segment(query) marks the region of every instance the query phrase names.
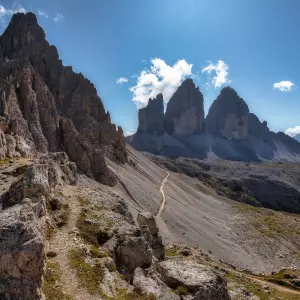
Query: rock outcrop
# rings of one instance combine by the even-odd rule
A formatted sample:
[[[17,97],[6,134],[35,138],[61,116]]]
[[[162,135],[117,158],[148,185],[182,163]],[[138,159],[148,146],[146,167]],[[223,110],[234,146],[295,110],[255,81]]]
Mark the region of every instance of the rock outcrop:
[[[206,132],[212,135],[216,136],[230,140],[242,140],[248,137],[248,117],[249,111],[248,106],[244,100],[238,96],[235,90],[229,87],[225,87],[227,88],[223,88],[220,94],[217,98],[212,104],[210,108],[207,116],[205,120],[205,126]]]
[[[73,72],[72,68],[63,66],[56,49],[46,41],[43,29],[39,26],[35,15],[31,13],[19,13],[14,15],[8,27],[0,38],[0,128],[1,133],[0,156],[25,156],[36,151],[44,153],[64,150],[75,161],[81,171],[94,178],[107,184],[114,185],[116,180],[104,163],[104,155],[118,163],[124,163],[126,158],[125,142],[122,129],[111,123],[110,114],[106,112],[93,84],[82,75]],[[9,151],[14,148],[16,153]]]
[[[200,133],[203,131],[204,115],[203,96],[199,89],[195,85],[192,79],[186,79],[170,99],[167,106],[165,117],[166,130],[170,135],[181,136],[185,136]]]
[[[146,240],[151,247],[152,248],[153,254],[159,261],[163,260],[165,257],[165,248],[163,244],[162,239],[159,233],[159,230],[157,226],[155,218],[149,213],[139,213],[137,217],[137,221],[139,225]]]
[[[212,300],[216,299],[223,300],[229,300],[230,298],[227,289],[227,284],[226,280],[221,277],[210,268],[206,266],[199,264],[189,260],[177,259],[170,259],[168,260],[157,264],[157,269],[161,276],[161,280],[167,284],[170,287],[175,289],[179,287],[185,287],[191,295],[191,297],[187,299],[196,300]]]
[[[120,245],[117,250],[117,260],[121,265],[125,267],[127,272],[132,273],[136,268],[140,267],[145,268],[150,266],[152,262],[152,251],[147,242],[143,237],[130,237]]]
[[[28,167],[24,175],[19,180],[15,182],[5,194],[1,196],[0,221],[0,298],[4,300],[16,300],[20,299],[29,300],[35,300],[42,299],[41,285],[44,265],[44,250],[46,226],[46,201],[55,187],[61,184],[74,184],[76,181],[76,167],[74,163],[69,162],[67,156],[63,153],[54,153],[49,156],[45,156],[31,166]]]
[[[159,135],[163,135],[165,133],[164,122],[164,111],[163,96],[164,95],[160,94],[155,98],[153,99],[149,99],[148,105],[144,108],[140,109],[138,115],[139,119],[139,123],[138,132],[141,133],[143,132],[148,133]]]

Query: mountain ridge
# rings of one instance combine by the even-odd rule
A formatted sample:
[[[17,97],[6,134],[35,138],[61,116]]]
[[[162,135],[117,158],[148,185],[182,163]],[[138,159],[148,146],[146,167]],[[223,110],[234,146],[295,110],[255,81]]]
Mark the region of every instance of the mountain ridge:
[[[139,131],[135,134],[126,138],[127,142],[138,150],[169,156],[178,156],[202,158],[213,157],[218,157],[223,159],[252,161],[269,160],[277,160],[300,161],[300,143],[290,137],[282,132],[275,133],[269,130],[266,121],[261,122],[257,116],[249,110],[247,103],[241,98],[235,90],[230,87],[226,87],[222,89],[219,95],[212,104],[206,117],[204,117],[203,104],[203,96],[199,89],[195,85],[191,79],[186,79],[170,99],[167,108],[165,115],[165,131],[164,135],[157,135],[153,132],[145,130],[144,132]],[[189,108],[191,112],[202,111],[198,119],[191,114],[182,122],[178,116],[183,117],[185,110],[185,106]],[[199,96],[198,101],[190,101],[190,94],[196,89]],[[179,91],[186,87],[190,88],[187,92],[177,97]],[[173,112],[168,111],[168,107],[173,107]],[[175,122],[177,127],[176,131],[173,130]],[[157,115],[154,110],[151,115]]]
[[[110,113],[106,111],[94,85],[80,73],[73,72],[72,67],[64,66],[58,54],[56,47],[48,43],[44,30],[38,24],[36,16],[32,13],[18,13],[13,15],[10,23],[0,38],[0,72],[1,86],[0,113],[3,145],[12,145],[12,149],[8,153],[7,146],[0,150],[1,156],[25,156],[36,151],[43,153],[61,151],[65,151],[72,160],[76,162],[79,170],[96,179],[111,185],[117,184],[116,178],[105,165],[104,155],[115,161],[123,164],[126,160],[125,141],[122,128],[111,123]]]

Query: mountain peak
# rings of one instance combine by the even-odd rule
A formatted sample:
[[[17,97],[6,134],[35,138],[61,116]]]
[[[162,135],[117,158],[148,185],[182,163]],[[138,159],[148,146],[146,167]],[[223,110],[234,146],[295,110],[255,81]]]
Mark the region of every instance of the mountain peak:
[[[138,132],[144,132],[161,135],[165,133],[164,124],[164,111],[163,96],[160,92],[160,94],[158,94],[156,98],[150,99],[149,98],[148,104],[147,106],[139,110],[139,123]]]
[[[203,130],[204,115],[203,96],[198,87],[197,89],[194,82],[191,78],[186,78],[182,83],[174,94],[170,99],[167,106],[165,118],[166,128],[167,132],[172,135],[190,135],[195,133],[199,133]]]
[[[39,26],[36,15],[33,13],[30,12],[26,13],[17,13],[13,15],[9,24],[7,28],[3,34],[4,35],[13,33],[14,34],[20,34],[20,32],[28,32],[32,33],[33,31],[36,35],[32,37],[35,38],[41,38],[39,39],[45,38],[45,33],[43,29]]]
[[[207,132],[220,137],[228,139],[237,139],[237,140],[246,138],[248,133],[248,127],[247,129],[249,109],[247,104],[237,93],[233,88],[227,86],[221,90],[220,94],[210,107],[208,114],[206,118],[206,128]]]

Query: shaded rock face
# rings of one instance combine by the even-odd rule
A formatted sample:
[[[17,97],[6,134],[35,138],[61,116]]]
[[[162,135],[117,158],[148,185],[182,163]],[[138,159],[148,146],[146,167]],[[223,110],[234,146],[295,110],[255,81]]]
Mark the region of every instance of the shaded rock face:
[[[31,13],[24,14],[18,13],[12,17],[12,20],[0,39],[0,130],[12,136],[16,142],[17,154],[24,156],[29,150],[43,152],[64,150],[77,164],[80,170],[96,179],[111,185],[115,184],[115,179],[104,163],[104,155],[118,163],[125,163],[126,157],[125,142],[122,129],[111,123],[110,115],[105,110],[101,100],[98,96],[94,85],[81,74],[74,73],[71,67],[65,67],[59,58],[56,48],[46,41],[43,29],[39,26],[35,15]],[[1,143],[0,156],[4,156],[5,148]],[[69,128],[72,136],[68,138]],[[75,154],[74,148],[80,150]],[[19,137],[23,138],[18,145]]]
[[[258,138],[259,139],[267,142],[269,139],[269,132],[270,132],[266,121],[265,121],[261,123],[257,116],[255,114],[251,113],[249,113],[248,118],[248,128],[249,134],[250,134]]]
[[[160,261],[164,259],[165,257],[165,247],[162,241],[162,239],[159,233],[159,230],[157,226],[156,221],[154,217],[151,213],[138,213],[137,220],[138,223],[141,228],[143,235],[145,239],[151,247],[153,252],[153,255]]]
[[[19,299],[30,300],[35,300],[42,299],[41,285],[45,257],[44,252],[46,221],[46,200],[55,187],[59,184],[74,184],[76,181],[76,166],[73,162],[69,162],[65,153],[54,153],[40,159],[36,164],[29,166],[23,177],[11,185],[10,189],[1,197],[0,218],[0,299],[7,300],[15,300]]]
[[[130,237],[121,244],[118,248],[116,253],[119,264],[123,265],[129,273],[132,273],[136,268],[141,267],[143,268],[150,267],[152,262],[152,251],[145,239],[142,237]]]
[[[175,259],[172,259],[158,263],[156,267],[161,276],[161,280],[168,286],[172,288],[176,288],[180,286],[186,288],[192,296],[188,299],[199,300],[213,300],[217,299],[222,300],[229,300],[230,298],[227,289],[227,284],[226,280],[213,271],[212,269],[208,267],[194,262],[189,260]]]
[[[195,85],[192,79],[186,79],[170,99],[167,106],[165,117],[166,130],[170,135],[181,136],[191,135],[197,133],[201,133],[203,129],[204,118],[203,95]]]
[[[139,110],[139,124],[138,131],[139,133],[143,132],[155,134],[159,135],[163,135],[165,133],[164,122],[164,111],[163,96],[164,95],[160,94],[155,98],[153,99],[149,99],[148,105],[146,107]]]
[[[248,134],[248,117],[249,111],[248,106],[244,100],[238,96],[235,90],[229,87],[225,87],[227,88],[223,88],[220,94],[210,107],[208,114],[205,120],[205,124],[206,132],[216,136],[230,140],[242,140],[247,138]]]

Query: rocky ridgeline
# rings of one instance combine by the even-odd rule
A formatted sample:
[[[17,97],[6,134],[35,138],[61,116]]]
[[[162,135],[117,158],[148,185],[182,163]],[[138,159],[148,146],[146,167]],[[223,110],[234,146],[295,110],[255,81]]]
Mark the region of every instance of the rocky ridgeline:
[[[71,67],[64,67],[56,49],[46,41],[43,29],[39,26],[35,15],[31,13],[24,14],[18,13],[13,16],[9,25],[0,38],[0,158],[18,156],[27,157],[37,152],[44,153],[64,150],[77,165],[79,170],[101,182],[112,185],[116,184],[116,180],[105,164],[104,155],[118,163],[124,163],[126,159],[125,142],[122,129],[111,123],[110,114],[106,112],[93,84],[82,75],[73,72]]]
[[[173,136],[190,136],[196,134],[208,134],[229,140],[245,140],[251,135],[266,142],[271,139],[272,133],[270,132],[266,121],[261,122],[255,114],[249,112],[248,104],[239,96],[235,90],[230,87],[226,87],[221,90],[220,94],[212,104],[206,117],[204,117],[204,105],[203,96],[199,89],[195,85],[192,79],[186,79],[170,99],[167,105],[166,111],[164,115],[163,95],[159,94],[156,99],[150,99],[146,107],[139,110],[139,122],[138,133],[144,132],[158,135],[162,135],[166,133]],[[287,135],[285,139],[290,139]],[[279,136],[284,134],[280,132]]]
[[[128,142],[138,150],[169,156],[179,156],[205,158],[212,155],[229,160],[241,160],[256,161],[262,159],[300,160],[300,144],[294,139],[281,132],[275,133],[269,130],[266,121],[261,122],[255,114],[250,113],[247,103],[230,87],[226,87],[221,90],[220,94],[212,104],[206,117],[204,117],[203,96],[199,89],[194,84],[192,79],[186,79],[170,99],[164,115],[163,98],[161,94],[155,99],[149,101],[148,106],[139,110],[139,126],[136,134],[127,138]]]

